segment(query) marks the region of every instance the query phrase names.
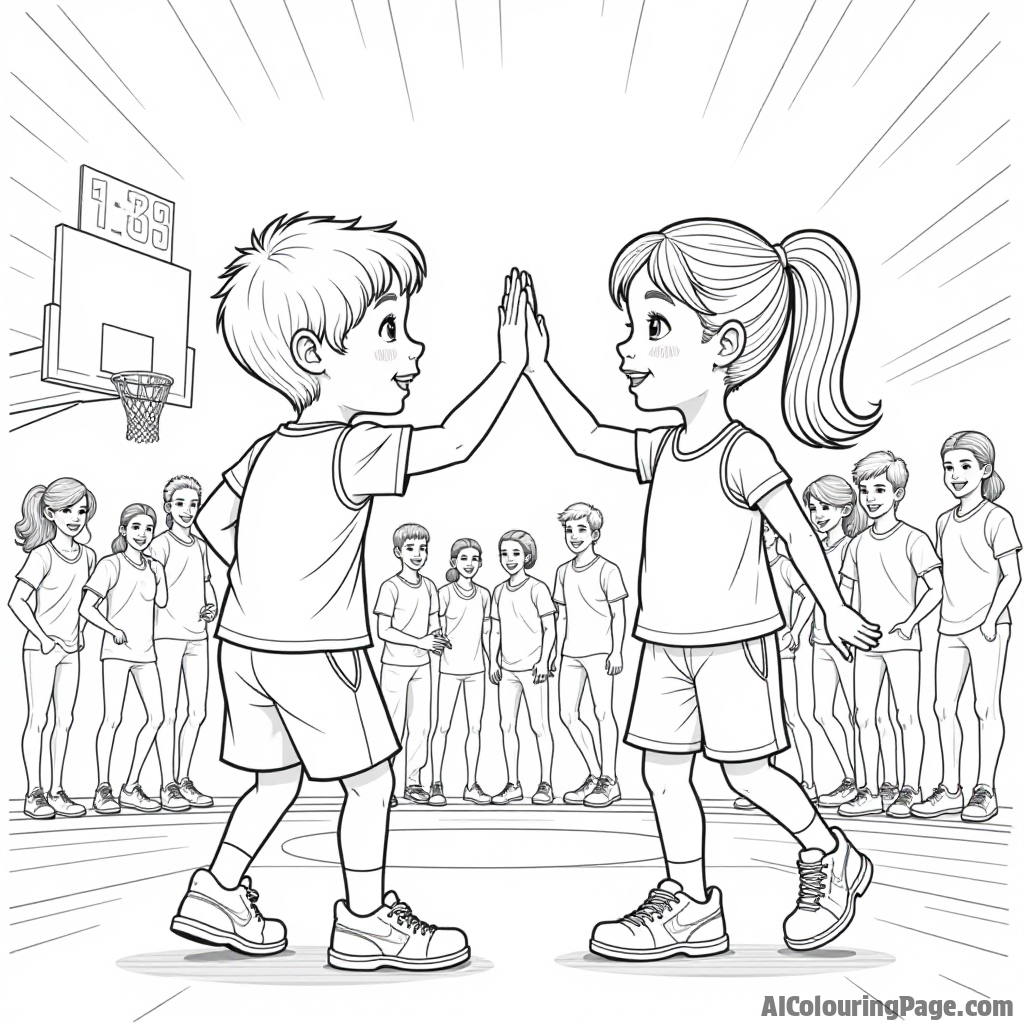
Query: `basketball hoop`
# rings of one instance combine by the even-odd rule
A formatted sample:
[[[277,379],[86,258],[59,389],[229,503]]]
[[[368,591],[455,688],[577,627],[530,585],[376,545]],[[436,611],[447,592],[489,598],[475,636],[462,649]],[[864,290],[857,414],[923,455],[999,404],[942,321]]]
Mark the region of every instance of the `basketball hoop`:
[[[146,371],[125,371],[110,376],[125,409],[127,424],[126,440],[150,444],[159,440],[159,420],[173,380],[167,375]]]

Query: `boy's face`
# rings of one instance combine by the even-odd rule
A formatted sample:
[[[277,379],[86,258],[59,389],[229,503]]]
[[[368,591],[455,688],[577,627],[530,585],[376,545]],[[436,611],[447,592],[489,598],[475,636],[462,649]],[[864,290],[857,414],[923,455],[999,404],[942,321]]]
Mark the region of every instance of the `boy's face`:
[[[992,469],[990,465],[980,466],[976,458],[971,452],[964,450],[950,450],[943,458],[944,484],[956,498],[963,498],[975,492],[981,485],[983,481],[991,475]]]
[[[599,537],[601,531],[591,531],[590,527],[585,519],[568,521],[564,523],[564,534],[567,547],[575,554],[585,552],[590,549]]]
[[[87,522],[88,510],[86,501],[84,499],[78,503],[63,509],[55,510],[47,509],[45,515],[53,521],[58,531],[69,537],[74,537],[81,531]]]
[[[358,325],[350,330],[344,341],[346,351],[343,355],[323,345],[321,351],[325,365],[321,388],[322,395],[329,392],[331,402],[358,412],[389,414],[401,412],[413,381],[418,374],[418,360],[426,347],[411,338],[407,331],[409,297],[395,290],[384,294],[369,308]]]
[[[122,533],[126,539],[129,547],[141,552],[148,546],[152,539],[154,530],[154,524],[152,519],[145,515],[137,515],[130,520],[126,526],[121,528]]]
[[[177,491],[173,494],[170,501],[165,503],[165,510],[169,513],[176,524],[186,529],[191,527],[199,507],[199,496],[195,490],[185,488]]]
[[[502,566],[509,575],[513,575],[525,566],[525,553],[521,545],[516,542],[510,541],[501,544],[499,554]]]
[[[850,511],[849,506],[837,507],[810,496],[807,502],[808,515],[816,531],[822,534],[827,534],[837,526]]]
[[[887,477],[883,474],[872,478],[861,481],[858,487],[858,494],[861,505],[872,520],[876,520],[884,516],[893,509],[898,501],[902,499],[904,492],[902,488],[894,490]]]
[[[479,552],[472,548],[463,548],[452,562],[452,565],[459,573],[461,577],[468,580],[473,578],[479,570],[481,563],[481,557]]]
[[[696,313],[689,307],[673,299],[654,285],[646,268],[637,273],[628,290],[627,297],[630,336],[616,347],[621,359],[620,369],[628,378],[630,391],[638,408],[648,410],[676,408],[704,394],[711,388],[717,350],[715,342],[702,343],[703,327]]]
[[[428,556],[428,543],[425,539],[417,538],[404,541],[401,548],[395,548],[395,554],[402,562],[405,567],[417,571],[425,564]]]

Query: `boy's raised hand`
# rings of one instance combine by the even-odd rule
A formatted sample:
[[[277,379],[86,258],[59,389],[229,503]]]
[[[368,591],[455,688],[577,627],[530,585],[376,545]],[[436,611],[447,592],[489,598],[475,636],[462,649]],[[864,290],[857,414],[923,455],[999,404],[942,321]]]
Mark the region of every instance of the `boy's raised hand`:
[[[547,361],[549,349],[549,338],[544,317],[539,314],[533,280],[531,275],[526,275],[527,311],[527,360],[526,369],[527,373],[533,373]]]
[[[499,360],[521,372],[526,365],[527,351],[526,332],[527,328],[526,301],[524,285],[524,274],[514,267],[505,280],[505,290],[502,303],[499,307]]]

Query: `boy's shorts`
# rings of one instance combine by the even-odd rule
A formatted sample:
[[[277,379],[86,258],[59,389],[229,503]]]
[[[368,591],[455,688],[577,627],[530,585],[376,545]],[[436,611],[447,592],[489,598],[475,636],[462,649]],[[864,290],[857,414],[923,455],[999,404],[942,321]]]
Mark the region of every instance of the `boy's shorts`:
[[[225,763],[249,771],[274,771],[300,764],[311,779],[332,780],[357,774],[393,757],[400,749],[365,649],[338,652],[288,653],[254,651],[222,640],[218,654],[225,705],[225,715],[221,758]]]
[[[721,646],[673,647],[644,643],[625,742],[639,749],[681,754],[702,751],[709,759],[721,762],[744,762],[777,753],[788,747],[783,717],[778,644],[775,634]]]

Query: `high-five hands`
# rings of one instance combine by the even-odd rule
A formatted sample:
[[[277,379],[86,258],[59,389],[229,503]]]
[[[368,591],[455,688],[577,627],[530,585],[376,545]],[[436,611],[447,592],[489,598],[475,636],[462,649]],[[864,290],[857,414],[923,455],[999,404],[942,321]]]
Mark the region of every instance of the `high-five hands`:
[[[499,361],[514,368],[518,373],[526,366],[527,350],[526,336],[528,319],[526,312],[525,273],[513,267],[505,281],[505,287],[502,303],[498,308],[499,316]]]
[[[526,370],[527,374],[536,372],[547,361],[549,350],[549,337],[544,316],[539,314],[536,295],[532,276],[527,273],[526,278],[527,310],[527,359]]]

